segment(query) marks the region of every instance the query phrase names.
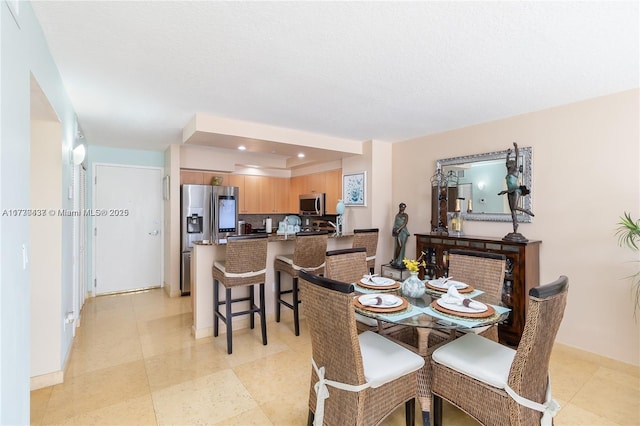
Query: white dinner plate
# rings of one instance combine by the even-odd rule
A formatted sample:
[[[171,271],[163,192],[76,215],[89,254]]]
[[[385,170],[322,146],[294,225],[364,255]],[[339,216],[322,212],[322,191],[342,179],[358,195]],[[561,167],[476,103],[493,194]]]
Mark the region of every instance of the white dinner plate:
[[[438,279],[434,280],[429,280],[428,282],[431,286],[443,289],[444,290],[448,289],[450,286],[454,286],[457,289],[463,289],[468,287],[468,284],[461,282],[453,280],[450,280],[443,284],[444,279]]]
[[[479,313],[484,312],[488,309],[486,305],[480,302],[476,301],[475,302],[483,305],[484,309],[480,310],[478,309],[474,309],[467,307],[463,305],[454,304],[445,302],[441,298],[436,301],[438,305],[446,309],[447,309],[463,313]]]
[[[391,308],[399,306],[403,303],[402,299],[396,296],[389,294],[382,293],[380,294],[367,294],[359,296],[358,300],[362,305],[371,307],[382,308]],[[378,297],[382,299],[383,303],[378,305],[370,305],[368,301],[374,300]]]
[[[388,278],[384,277],[380,277],[374,276],[376,277],[372,277],[370,281],[369,278],[365,278],[363,277],[360,281],[361,283],[366,285],[369,286],[379,286],[383,287],[388,286],[395,284],[395,280]]]

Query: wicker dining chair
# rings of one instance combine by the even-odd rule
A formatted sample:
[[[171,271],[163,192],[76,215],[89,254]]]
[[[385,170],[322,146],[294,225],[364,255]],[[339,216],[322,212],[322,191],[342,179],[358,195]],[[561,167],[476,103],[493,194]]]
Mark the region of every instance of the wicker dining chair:
[[[356,330],[353,285],[302,271],[299,274],[301,295],[305,309],[312,346],[312,363],[309,399],[309,425],[376,425],[404,403],[406,424],[413,426],[415,422],[416,373],[425,362],[421,356],[378,334],[368,331],[358,334]]]
[[[328,231],[323,231],[319,232],[299,232],[295,234],[294,251],[292,254],[277,255],[274,262],[275,280],[276,310],[275,314],[276,322],[280,322],[281,316],[281,305],[293,310],[295,335],[299,336],[300,332],[299,317],[299,306],[300,300],[298,290],[298,275],[299,271],[303,270],[320,275],[324,274],[325,256],[328,238]],[[289,274],[292,278],[292,289],[283,290],[281,284],[281,272]],[[286,294],[292,294],[291,303],[281,297]]]
[[[355,248],[327,251],[325,263],[325,276],[331,279],[348,283],[356,283],[365,275],[369,273],[367,262],[367,253],[365,247],[355,247]],[[378,331],[381,324],[376,320],[356,313],[356,323],[358,331]]]
[[[551,397],[551,386],[548,373],[549,362],[554,341],[564,313],[568,292],[568,277],[560,276],[557,280],[549,284],[533,288],[529,292],[529,301],[524,330],[517,350],[502,345],[474,334],[468,334],[435,350],[432,355],[433,378],[432,382],[434,425],[441,425],[442,399],[446,400],[463,410],[483,425],[552,425],[553,418],[559,407]]]
[[[327,251],[325,254],[325,276],[330,279],[350,283],[355,283],[369,273],[366,258],[367,254],[364,247],[352,248]]]
[[[378,241],[379,228],[373,228],[371,229],[354,229],[354,234],[352,247],[363,247],[366,249],[367,257],[366,257],[369,270],[371,274],[375,273],[375,264]]]
[[[255,323],[254,313],[259,313],[260,319],[263,345],[267,345],[267,340],[264,285],[266,277],[267,249],[268,235],[256,235],[233,236],[227,237],[226,252],[226,259],[215,261],[212,270],[213,279],[214,334],[216,338],[219,333],[219,321],[222,320],[226,324],[227,346],[228,355],[232,353],[232,333],[233,329],[232,318],[241,315],[250,315],[250,327],[254,329]],[[233,299],[230,291],[235,287],[249,287],[249,295]],[[232,312],[232,304],[244,301],[249,301],[249,309],[241,312]],[[254,286],[259,285],[259,292],[260,306],[255,305]],[[219,293],[219,283],[225,288],[225,299],[220,302]],[[220,305],[225,305],[225,314],[220,311]]]
[[[505,255],[501,254],[476,251],[453,249],[449,251],[449,261],[448,276],[453,278],[454,280],[466,283],[490,296],[490,300],[501,300],[503,286],[505,277],[506,259]],[[484,337],[492,340],[498,342],[498,328],[496,324],[479,333]],[[483,294],[474,299],[481,301],[483,300]]]
[[[454,249],[449,251],[449,276],[456,280],[469,284],[476,289],[481,290],[496,300],[500,300],[505,273],[505,255],[499,254]],[[406,327],[389,334],[393,338],[417,348],[418,352],[428,360],[435,349],[456,337],[443,331],[431,329]],[[423,410],[423,420],[425,424],[429,423],[431,400],[431,366],[428,361],[418,373],[418,400]],[[478,333],[482,336],[496,342],[498,341],[498,329],[496,325],[477,330],[469,330],[469,332]]]

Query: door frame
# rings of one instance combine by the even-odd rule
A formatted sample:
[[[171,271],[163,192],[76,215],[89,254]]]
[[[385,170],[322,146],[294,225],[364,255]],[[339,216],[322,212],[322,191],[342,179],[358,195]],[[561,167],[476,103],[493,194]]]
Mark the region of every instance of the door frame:
[[[94,162],[92,165],[91,200],[91,205],[92,211],[96,211],[96,194],[97,168],[101,166],[142,169],[152,169],[160,171],[160,175],[163,176],[164,168],[156,166],[144,166],[132,164],[126,164],[99,162]],[[91,215],[90,226],[90,230],[88,235],[91,240],[91,246],[92,250],[91,257],[91,279],[89,284],[92,297],[96,297],[96,241],[95,236],[96,232],[95,217]],[[160,262],[160,288],[164,288],[164,257],[165,247],[163,236],[161,239]],[[160,209],[160,231],[162,237],[165,231],[164,210],[161,204]],[[159,195],[162,201],[162,194]]]

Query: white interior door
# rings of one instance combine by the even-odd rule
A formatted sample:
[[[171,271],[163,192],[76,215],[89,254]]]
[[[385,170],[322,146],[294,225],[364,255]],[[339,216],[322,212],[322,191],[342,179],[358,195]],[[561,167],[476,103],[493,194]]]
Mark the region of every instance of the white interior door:
[[[126,166],[98,165],[95,171],[94,235],[95,241],[95,293],[101,294],[161,286],[161,277],[162,269],[161,260],[162,248],[161,244],[162,186],[162,169],[153,168]]]

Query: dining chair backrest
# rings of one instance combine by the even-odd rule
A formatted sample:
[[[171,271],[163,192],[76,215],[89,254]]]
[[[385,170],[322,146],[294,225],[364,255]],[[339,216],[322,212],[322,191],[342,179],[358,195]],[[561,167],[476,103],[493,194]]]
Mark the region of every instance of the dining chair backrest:
[[[325,263],[325,256],[328,239],[328,231],[322,231],[320,232],[300,232],[296,233],[294,253],[293,254],[293,264],[297,267],[304,269],[316,269]]]
[[[359,386],[366,381],[356,326],[353,302],[353,285],[301,271],[299,277],[300,293],[305,310],[312,346],[312,358],[316,364],[326,368],[326,379]],[[325,403],[325,424],[342,424],[345,418],[354,419],[358,418],[358,393],[331,387],[330,396]],[[315,408],[315,396],[310,395],[310,405]],[[317,375],[313,371],[311,383],[317,383]],[[340,412],[340,418],[330,418]],[[339,407],[332,406],[339,403]]]
[[[369,229],[354,229],[354,234],[352,248],[363,247],[366,249],[368,265],[372,272],[375,267],[375,259],[377,251],[379,228],[373,228]]]
[[[457,281],[463,282],[468,284],[475,288],[483,291],[496,299],[500,299],[504,282],[505,274],[506,257],[502,254],[482,252],[467,250],[469,251],[453,249],[449,251],[449,261],[448,276]]]
[[[331,279],[348,283],[356,283],[365,275],[369,272],[366,259],[367,254],[364,246],[355,248],[336,250],[326,252],[325,267],[325,276]]]
[[[524,330],[509,373],[508,384],[519,395],[532,401],[544,401],[547,385],[550,358],[553,345],[564,314],[568,292],[568,277],[561,276],[556,280],[549,284],[533,288],[529,292],[529,301]],[[513,402],[510,406],[510,417],[519,419],[516,424],[532,424],[533,420],[539,422],[539,413],[525,408]]]

